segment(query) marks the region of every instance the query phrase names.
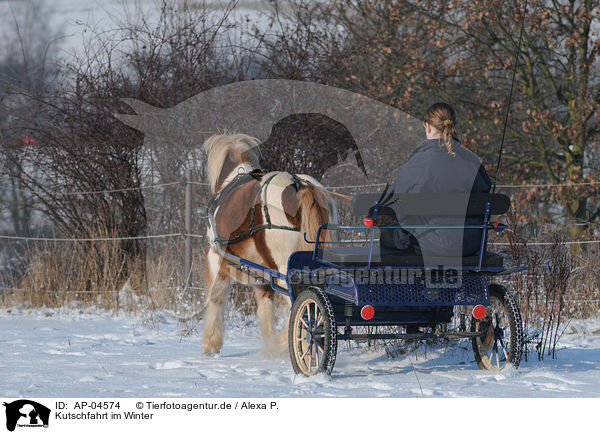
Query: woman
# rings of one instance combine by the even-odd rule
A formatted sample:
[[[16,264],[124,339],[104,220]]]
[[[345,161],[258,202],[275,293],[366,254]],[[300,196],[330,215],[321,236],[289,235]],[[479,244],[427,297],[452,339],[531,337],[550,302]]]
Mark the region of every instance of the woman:
[[[394,192],[399,194],[408,193],[481,193],[490,191],[491,182],[479,158],[472,152],[463,147],[456,137],[456,117],[453,109],[448,103],[438,102],[428,108],[423,119],[426,136],[426,140],[415,149],[407,162],[400,170],[394,182]],[[471,229],[462,230],[458,229],[436,230],[398,230],[382,235],[381,241],[384,247],[391,247],[409,254],[425,254],[439,256],[467,256],[475,254],[479,249],[481,238],[481,230]],[[405,225],[422,225],[435,226],[446,225],[481,224],[481,218],[466,217],[428,217],[424,216],[408,217],[397,216],[399,223]]]

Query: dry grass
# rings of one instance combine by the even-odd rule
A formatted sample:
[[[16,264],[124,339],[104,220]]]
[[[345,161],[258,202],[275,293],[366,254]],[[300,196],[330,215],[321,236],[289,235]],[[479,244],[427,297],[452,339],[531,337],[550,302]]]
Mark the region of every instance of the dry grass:
[[[534,236],[528,235],[516,224],[516,219],[509,215],[510,230],[505,234],[509,244],[509,255],[514,265],[527,265],[527,271],[512,275],[505,283],[512,288],[517,298],[523,317],[526,336],[527,348],[536,351],[538,359],[543,359],[546,355],[554,357],[558,341],[571,319],[583,319],[597,316],[600,308],[600,278],[598,272],[600,265],[600,259],[597,245],[566,245],[567,238],[565,231],[555,228],[551,228]],[[536,242],[548,243],[548,245],[535,245]]]
[[[3,306],[16,305],[29,308],[44,307],[59,307],[73,304],[84,308],[92,306],[113,310],[127,310],[139,312],[167,309],[184,316],[196,311],[198,306],[202,304],[204,294],[202,282],[192,282],[193,288],[184,289],[182,267],[183,240],[176,238],[147,245],[146,259],[139,258],[131,259],[122,251],[120,243],[115,241],[51,243],[28,246],[23,254],[24,270],[18,273],[0,272],[1,297],[0,301]],[[202,265],[201,257],[196,257],[194,264],[194,274],[198,276]],[[96,238],[107,237],[107,233],[97,234]]]
[[[578,251],[574,258],[571,283],[565,295],[567,316],[571,318],[588,318],[597,316],[600,311],[600,245],[590,245],[585,248]]]
[[[119,308],[118,293],[124,283],[124,277],[128,271],[132,276],[139,265],[127,260],[120,252],[119,244],[114,242],[86,243],[58,243],[51,245],[36,245],[27,247],[24,254],[26,266],[22,274],[3,275],[3,304],[16,304],[32,308],[41,306],[58,307],[75,301],[86,307],[92,305],[107,308]]]

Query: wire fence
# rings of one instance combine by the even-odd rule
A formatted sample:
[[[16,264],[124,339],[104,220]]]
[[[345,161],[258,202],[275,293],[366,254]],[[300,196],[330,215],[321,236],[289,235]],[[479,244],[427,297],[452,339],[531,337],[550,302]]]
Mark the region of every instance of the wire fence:
[[[144,190],[170,186],[177,186],[184,187],[187,183],[200,186],[209,186],[209,182],[187,181],[183,178],[182,180],[170,182],[151,184],[135,187],[131,187],[116,189],[107,189],[83,191],[75,191],[71,192],[57,191],[50,192],[50,194],[58,196],[85,195],[98,194],[106,194],[139,190]],[[596,185],[600,185],[600,181],[589,181],[591,182],[573,183],[557,183],[535,184],[498,184],[497,188],[547,188],[570,187]],[[327,189],[350,189],[359,188],[382,187],[388,185],[385,183],[370,183],[366,184],[344,185],[335,185],[323,186]],[[13,191],[15,186],[0,185],[1,190]],[[64,186],[65,189],[70,186]]]
[[[158,188],[161,187],[175,186],[184,187],[188,183],[193,185],[208,186],[208,183],[198,182],[192,181],[188,182],[182,179],[183,180],[170,182],[144,185],[137,187],[129,187],[117,189],[107,189],[83,191],[54,191],[46,192],[47,194],[55,196],[73,196],[82,195],[105,194],[133,191],[139,190],[140,191]],[[0,190],[12,191],[16,188],[12,186],[0,185]],[[64,189],[68,189],[70,186],[63,186]]]
[[[206,239],[205,235],[192,233],[190,224],[184,229],[178,232],[156,233],[133,236],[113,237],[50,237],[6,235],[0,235],[0,240],[24,242],[69,243],[96,242],[112,242],[140,240],[182,239],[189,245],[191,239]],[[157,183],[118,189],[106,189],[79,191],[69,191],[65,185],[65,191],[49,192],[58,196],[78,196],[111,194],[134,191],[144,191],[171,187],[175,188],[188,189],[192,186],[209,187],[209,183],[193,181],[188,177],[177,181]],[[41,288],[37,290],[42,293],[59,295],[63,293],[65,297],[77,300],[83,300],[92,297],[107,297],[111,295],[120,300],[122,296],[126,297],[127,293],[122,293],[123,288],[106,289],[94,288],[80,288],[78,283],[76,288],[63,288],[59,289]],[[196,286],[190,281],[192,259],[191,254],[191,247],[187,245],[184,260],[180,264],[183,271],[182,276],[189,276],[178,286],[165,288],[168,292],[177,293],[190,290],[206,291],[206,286]],[[598,182],[551,184],[499,184],[498,188],[540,188],[573,187],[600,184],[599,180]],[[580,304],[580,309],[587,309],[587,305],[593,308],[600,303],[600,298],[583,298],[573,294],[577,298],[566,298],[562,300],[548,300],[548,304],[565,303],[571,306]],[[373,189],[385,187],[386,183],[368,183],[349,185],[329,185],[324,187],[330,191],[341,190]],[[533,248],[556,245],[552,242],[533,242],[519,243],[497,242],[488,242],[488,245],[506,247],[517,244]],[[600,244],[600,240],[563,241],[562,245],[595,245]],[[191,205],[186,194],[186,213],[190,213]],[[0,186],[2,190],[10,189],[5,186]],[[195,215],[196,219],[207,217]],[[575,224],[592,224],[588,222]]]
[[[0,235],[0,239],[11,240],[29,241],[48,242],[83,242],[106,241],[122,241],[133,240],[154,239],[165,238],[180,237],[193,236],[188,234],[178,233],[172,233],[168,234],[161,234],[125,237],[111,237],[89,238],[62,238],[54,237],[50,238],[40,237],[26,237],[16,236]]]
[[[203,238],[203,235],[179,232],[175,233],[157,234],[122,237],[84,238],[28,237],[22,236],[0,235],[0,239],[18,241],[45,242],[83,242],[106,241],[120,241],[154,239],[178,237],[187,238]],[[204,186],[210,185],[204,182],[193,181],[189,179],[183,178],[181,180],[169,182],[144,185],[136,187],[130,187],[119,189],[111,189],[68,192],[52,192],[52,194],[59,196],[67,196],[101,194],[107,194],[139,190],[139,191],[174,186],[184,188],[189,185]],[[500,184],[496,187],[515,188],[537,188],[570,187],[600,184],[600,180],[582,183],[542,184]],[[384,187],[387,183],[371,183],[367,184],[324,186],[329,190]],[[600,240],[583,240],[581,241],[572,241],[564,242],[565,245],[592,244],[599,244]],[[549,242],[530,242],[526,243],[520,243],[530,246],[549,246],[553,244]],[[490,242],[489,245],[504,246],[510,246],[510,243]],[[576,225],[589,225],[593,222],[587,222],[585,223],[573,223]],[[7,190],[11,188],[7,186],[0,186],[0,189]]]
[[[189,233],[169,233],[167,234],[160,234],[125,237],[112,237],[90,238],[67,238],[35,237],[26,237],[18,236],[0,235],[0,239],[21,241],[44,242],[83,242],[106,241],[120,241],[135,240],[154,239],[180,237],[184,238],[188,237],[195,238],[205,238],[205,235]],[[530,246],[550,246],[556,244],[551,242],[534,242],[520,243],[492,242],[488,242],[488,245],[503,246],[508,246],[516,244]],[[600,244],[600,240],[584,240],[580,241],[574,241],[562,242],[559,244],[568,245],[595,244]]]
[[[496,188],[547,188],[570,187],[584,186],[595,185],[600,185],[600,181],[589,181],[591,182],[573,183],[557,183],[535,184],[498,184]],[[371,184],[344,185],[332,186],[326,186],[326,188],[331,189],[354,188],[381,187],[386,186],[386,183],[375,183]]]
[[[521,242],[514,243],[500,242],[488,242],[488,245],[505,246],[515,245],[536,246],[550,246],[556,244],[551,242],[525,242],[527,243]],[[584,240],[580,241],[570,241],[557,243],[564,245],[571,245],[592,244],[596,244],[600,243],[600,240]]]
[[[73,289],[60,290],[46,289],[42,289],[38,292],[50,294],[58,294],[62,293],[77,297],[80,296],[86,296],[100,294],[107,294],[114,295],[120,292],[122,289],[110,290],[103,290],[83,289],[79,290]],[[564,303],[593,304],[600,303],[600,299],[568,299],[566,298],[562,300],[547,300],[548,304]],[[186,286],[185,290],[195,290],[206,291],[207,287],[190,286]],[[166,290],[182,290],[182,287],[167,287]]]

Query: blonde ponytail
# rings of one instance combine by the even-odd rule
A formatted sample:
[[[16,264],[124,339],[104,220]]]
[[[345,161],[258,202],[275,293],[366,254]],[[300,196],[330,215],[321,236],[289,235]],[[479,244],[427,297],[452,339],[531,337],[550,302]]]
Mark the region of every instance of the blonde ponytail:
[[[441,132],[442,136],[440,144],[444,146],[450,155],[455,156],[454,145],[453,141],[457,135],[455,127],[456,119],[454,110],[448,103],[440,102],[432,105],[426,112],[424,116],[423,121],[428,123]]]

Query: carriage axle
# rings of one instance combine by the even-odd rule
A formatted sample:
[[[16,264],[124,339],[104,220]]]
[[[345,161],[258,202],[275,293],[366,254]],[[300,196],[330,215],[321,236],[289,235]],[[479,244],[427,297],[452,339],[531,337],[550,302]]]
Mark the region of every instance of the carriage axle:
[[[479,338],[484,337],[487,333],[487,327],[483,330],[475,332],[450,332],[428,333],[379,333],[357,334],[351,334],[345,333],[336,335],[338,340],[389,340],[393,339],[402,340],[424,340],[445,339],[468,338]]]

